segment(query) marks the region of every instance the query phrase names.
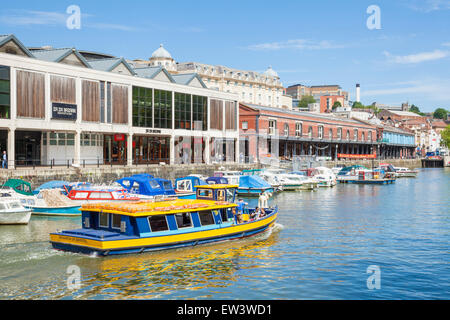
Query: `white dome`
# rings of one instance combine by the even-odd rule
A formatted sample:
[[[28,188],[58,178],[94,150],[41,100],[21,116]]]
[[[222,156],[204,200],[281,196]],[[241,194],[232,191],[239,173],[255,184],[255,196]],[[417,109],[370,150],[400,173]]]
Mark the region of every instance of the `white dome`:
[[[172,59],[172,57],[170,53],[165,49],[164,48],[162,44],[161,44],[159,48],[155,51],[153,53],[151,58],[165,58]]]
[[[270,65],[269,68],[263,73],[267,76],[273,77],[277,77],[278,79],[278,75],[277,72],[274,71]]]

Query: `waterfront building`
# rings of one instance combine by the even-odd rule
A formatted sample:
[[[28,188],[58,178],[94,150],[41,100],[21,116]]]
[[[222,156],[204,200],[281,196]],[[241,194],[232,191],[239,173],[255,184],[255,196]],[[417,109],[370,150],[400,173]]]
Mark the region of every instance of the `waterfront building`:
[[[234,162],[238,153],[238,96],[232,93],[208,89],[198,75],[180,76],[170,75],[165,66],[135,66],[124,59],[87,51],[81,53],[75,49],[57,49],[49,47],[28,49],[14,35],[0,36],[0,147],[8,153],[9,167],[57,164],[61,165],[106,164],[116,164],[129,165],[141,163],[210,163],[214,161]]]
[[[269,158],[291,159],[296,156],[323,156],[337,159],[339,154],[372,154],[377,151],[378,143],[377,138],[377,127],[372,124],[363,122],[353,119],[347,119],[329,114],[322,114],[289,110],[283,110],[252,104],[240,103],[240,157],[240,161],[254,162]]]
[[[377,126],[377,133],[378,139],[380,143],[379,154],[382,159],[403,158],[411,158],[415,156],[416,146],[415,139],[415,135],[412,131],[390,126],[382,124]]]

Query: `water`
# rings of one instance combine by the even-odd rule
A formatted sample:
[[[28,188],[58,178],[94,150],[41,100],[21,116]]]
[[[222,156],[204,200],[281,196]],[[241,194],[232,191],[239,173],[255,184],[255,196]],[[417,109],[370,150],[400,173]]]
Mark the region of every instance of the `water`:
[[[422,169],[416,179],[398,179],[395,184],[379,186],[365,185],[338,185],[333,188],[322,188],[315,192],[281,193],[272,200],[281,210],[276,228],[270,232],[251,239],[163,252],[102,258],[55,251],[49,245],[48,234],[53,231],[80,227],[80,218],[55,218],[33,217],[28,226],[0,226],[0,299],[450,299],[450,169]],[[367,268],[373,264],[381,269],[381,289],[369,290],[367,286]],[[81,273],[81,289],[68,290],[68,267],[72,265],[79,266]]]

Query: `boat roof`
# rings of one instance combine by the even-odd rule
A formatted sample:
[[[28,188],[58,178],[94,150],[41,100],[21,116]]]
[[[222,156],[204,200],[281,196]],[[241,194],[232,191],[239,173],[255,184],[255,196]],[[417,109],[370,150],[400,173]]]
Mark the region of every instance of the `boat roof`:
[[[209,184],[205,185],[200,185],[196,186],[197,188],[208,189],[223,189],[238,188],[239,186],[240,185],[224,184],[212,184],[208,185]]]
[[[120,203],[114,202],[110,202],[87,204],[82,205],[82,211],[99,212],[110,213],[136,217],[162,215],[181,213],[194,212],[227,208],[237,207],[237,204],[221,201],[200,200],[176,199],[176,200],[156,202],[151,201],[129,202]]]

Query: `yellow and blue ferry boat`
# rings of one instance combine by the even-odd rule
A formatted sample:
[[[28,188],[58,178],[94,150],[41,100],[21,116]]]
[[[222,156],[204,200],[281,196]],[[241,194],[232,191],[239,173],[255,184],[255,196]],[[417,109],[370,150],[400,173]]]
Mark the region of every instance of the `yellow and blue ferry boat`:
[[[242,216],[238,217],[237,206],[234,202],[237,186],[233,185],[203,185],[197,187],[196,193],[197,199],[178,199],[158,202],[152,201],[147,201],[120,203],[106,203],[86,204],[82,206],[82,229],[70,230],[50,234],[50,241],[54,249],[87,254],[95,253],[103,256],[119,254],[135,253],[199,245],[213,242],[237,239],[252,236],[265,231],[274,225],[277,217],[278,208],[265,208],[265,216],[249,219],[255,209],[247,209]]]

